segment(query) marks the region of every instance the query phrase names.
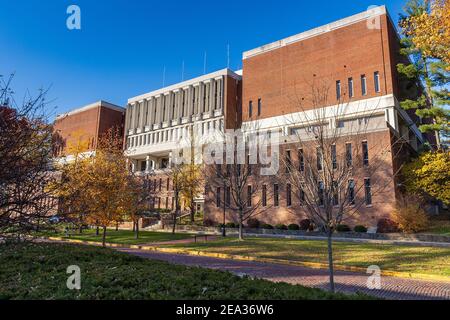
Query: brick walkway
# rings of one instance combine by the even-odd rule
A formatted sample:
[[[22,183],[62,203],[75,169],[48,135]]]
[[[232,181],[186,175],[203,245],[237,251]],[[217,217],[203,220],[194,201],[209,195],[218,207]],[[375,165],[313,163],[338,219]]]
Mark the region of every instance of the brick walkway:
[[[328,289],[328,275],[326,270],[284,265],[221,259],[206,257],[174,254],[170,254],[129,249],[118,249],[121,251],[136,255],[150,259],[162,260],[173,263],[191,266],[198,266],[226,271],[241,275],[246,274],[250,276],[261,278],[276,282],[285,282],[324,289]],[[368,275],[360,273],[350,272],[336,271],[335,275],[336,289],[339,291],[348,293],[361,292],[371,295],[387,299],[450,299],[450,283],[408,279],[384,276],[381,279],[381,290],[369,290],[366,286]]]

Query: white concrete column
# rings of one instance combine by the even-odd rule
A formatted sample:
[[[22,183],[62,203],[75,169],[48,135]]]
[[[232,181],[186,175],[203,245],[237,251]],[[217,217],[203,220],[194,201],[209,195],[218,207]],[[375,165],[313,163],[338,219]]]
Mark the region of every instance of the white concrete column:
[[[139,126],[142,130],[145,124],[146,119],[145,118],[145,100],[143,100],[143,101],[139,103],[140,113]]]
[[[150,156],[147,156],[146,159],[146,171],[147,173],[150,172],[150,168],[151,164]]]
[[[193,86],[189,86],[187,100],[187,116],[191,116],[193,113]]]
[[[199,114],[203,114],[203,113],[205,110],[205,106],[206,102],[205,95],[206,90],[205,89],[205,85],[202,81],[202,83],[200,83],[199,98],[200,98],[199,105]]]

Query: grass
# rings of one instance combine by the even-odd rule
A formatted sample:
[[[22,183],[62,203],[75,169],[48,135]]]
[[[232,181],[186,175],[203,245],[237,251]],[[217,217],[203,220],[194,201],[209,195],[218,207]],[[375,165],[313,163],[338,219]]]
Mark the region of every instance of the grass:
[[[143,244],[155,242],[160,242],[186,239],[192,237],[192,235],[186,234],[175,234],[158,232],[144,231],[139,231],[139,239],[134,239],[134,232],[130,230],[122,230],[116,231],[112,229],[107,229],[106,240],[107,243],[125,244]],[[77,239],[81,240],[98,242],[102,242],[102,230],[100,230],[99,236],[96,236],[95,229],[89,229],[87,230],[83,230],[83,234],[75,233],[70,235],[70,239]],[[60,236],[65,237],[64,233],[57,235]]]
[[[450,236],[450,221],[448,220],[432,220],[430,223],[430,227],[424,232],[422,233],[430,234],[434,234],[446,236]]]
[[[415,247],[379,244],[334,242],[334,260],[337,265],[356,266],[366,268],[371,265],[377,265],[383,270],[417,273],[445,276],[450,276],[450,248],[426,247]],[[169,245],[169,247],[180,247],[208,252],[221,253],[288,260],[303,262],[314,262],[327,263],[327,247],[325,241],[309,240],[276,239],[258,238],[247,238],[244,242],[240,242],[235,238],[221,238],[215,241],[204,243],[176,245]]]
[[[226,272],[171,264],[161,261],[149,260],[104,248],[78,245],[34,243],[0,245],[0,299],[113,299],[225,299],[229,300],[248,299],[353,299],[368,298],[362,295],[347,296],[342,294],[333,294],[321,290],[283,283],[273,283],[268,281],[236,276]],[[81,270],[81,290],[70,290],[65,286],[69,275],[66,271],[69,265],[78,265]]]

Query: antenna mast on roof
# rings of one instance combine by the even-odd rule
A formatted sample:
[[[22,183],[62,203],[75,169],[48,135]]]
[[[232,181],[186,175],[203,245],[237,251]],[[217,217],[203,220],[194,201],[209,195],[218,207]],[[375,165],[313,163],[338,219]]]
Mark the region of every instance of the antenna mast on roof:
[[[206,74],[207,64],[207,53],[205,50],[204,57],[204,74]]]

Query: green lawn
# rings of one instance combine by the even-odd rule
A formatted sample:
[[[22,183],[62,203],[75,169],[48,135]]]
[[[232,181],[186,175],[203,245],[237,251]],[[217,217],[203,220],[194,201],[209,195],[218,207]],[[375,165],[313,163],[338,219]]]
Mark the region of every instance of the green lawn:
[[[446,236],[450,236],[450,221],[446,220],[432,220],[430,224],[430,227],[424,232],[422,233],[428,233],[441,235]]]
[[[336,264],[350,266],[367,267],[371,265],[377,265],[383,270],[388,270],[400,272],[410,272],[446,276],[450,276],[450,248],[416,247],[376,244],[347,243],[343,242],[334,242],[334,260]],[[327,263],[327,247],[325,241],[257,238],[248,238],[244,242],[240,242],[235,238],[221,238],[216,241],[204,243],[177,245],[170,245],[170,247],[182,247],[210,252],[289,260],[304,262],[316,262]]]
[[[139,231],[139,239],[135,239],[133,231],[126,230],[122,230],[116,231],[112,229],[107,229],[106,242],[110,243],[125,244],[143,244],[155,242],[162,242],[166,241],[186,239],[192,237],[192,235],[186,234],[176,234],[156,232],[144,231]],[[89,241],[102,242],[102,230],[100,230],[100,235],[96,237],[95,229],[91,229],[87,230],[83,230],[82,235],[73,230],[74,233],[70,235],[69,239],[76,239]],[[58,236],[66,237],[64,234],[58,234]]]
[[[332,294],[321,290],[262,280],[254,280],[246,277],[241,278],[230,273],[194,267],[187,267],[154,260],[149,260],[104,248],[78,245],[33,243],[0,245],[0,299],[167,299],[225,299],[229,300],[240,299],[333,299],[368,298],[364,296],[347,296],[340,294]],[[81,270],[81,290],[70,291],[66,286],[68,275],[65,270],[71,265],[78,265]]]

